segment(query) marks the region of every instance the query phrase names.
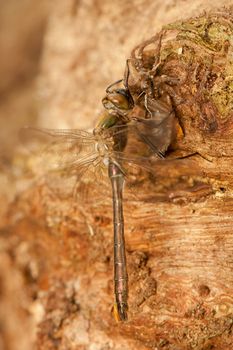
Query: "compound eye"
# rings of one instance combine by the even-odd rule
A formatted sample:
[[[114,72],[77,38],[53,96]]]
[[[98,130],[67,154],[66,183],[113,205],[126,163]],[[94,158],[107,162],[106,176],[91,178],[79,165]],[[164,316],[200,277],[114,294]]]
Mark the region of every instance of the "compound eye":
[[[107,95],[102,101],[103,104],[106,109],[114,109],[116,108],[122,110],[128,110],[131,108],[129,99],[126,96],[119,92],[110,92],[112,93],[108,93]]]

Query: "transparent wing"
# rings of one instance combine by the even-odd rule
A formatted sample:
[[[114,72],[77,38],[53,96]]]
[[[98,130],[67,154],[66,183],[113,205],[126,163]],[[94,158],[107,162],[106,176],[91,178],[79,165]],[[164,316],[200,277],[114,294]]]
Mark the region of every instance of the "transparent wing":
[[[165,104],[163,111],[160,103],[160,112],[154,115],[153,118],[145,119],[140,119],[134,120],[126,126],[119,128],[115,133],[115,140],[120,142],[122,136],[127,131],[127,144],[122,152],[114,152],[114,158],[119,165],[125,175],[126,182],[125,185],[125,191],[129,190],[137,200],[140,196],[139,186],[142,191],[142,185],[149,185],[149,183],[159,183],[164,176],[173,176],[173,174],[169,174],[163,169],[167,168],[168,162],[170,167],[172,162],[164,159],[164,155],[172,140],[173,132],[174,114],[169,111]],[[156,110],[154,105],[154,110]]]
[[[33,153],[32,162],[32,167],[35,173],[40,176],[42,175],[49,187],[60,196],[80,195],[86,191],[90,183],[101,182],[102,191],[105,191],[109,184],[106,180],[108,173],[106,165],[100,157],[96,147],[98,141],[95,135],[86,131],[76,130],[57,130],[30,128],[24,128],[21,132],[21,139]],[[107,157],[119,164],[129,183],[137,183],[141,181],[141,177],[142,172],[153,173],[152,159],[157,162],[161,157],[162,152],[167,149],[171,136],[169,129],[173,117],[165,112],[163,116],[159,118],[134,120],[126,125],[118,125],[105,130],[102,135],[104,144],[108,144],[109,140],[114,140],[114,150],[110,148],[107,152]],[[122,148],[122,141],[125,146]]]
[[[147,107],[152,117],[148,119],[138,119],[136,125],[137,131],[141,138],[150,148],[153,152],[159,155],[163,155],[167,150],[172,141],[174,136],[175,124],[175,116],[169,100],[165,102],[161,100],[148,99],[147,103]]]
[[[111,155],[111,160],[116,163],[121,170],[125,177],[125,193],[124,198],[135,200],[139,200],[139,186],[148,180],[154,172],[153,165],[151,162],[151,157],[155,158],[156,160],[161,159],[157,154],[153,155],[153,153],[148,145],[144,143],[138,134],[136,128],[129,126],[127,133],[129,137],[127,145],[123,151],[114,151]],[[126,132],[123,128],[120,130],[118,130],[116,137],[122,136]]]
[[[153,106],[154,112],[151,118],[145,119],[140,118],[136,118],[128,124],[124,126],[118,127],[114,133],[114,137],[115,143],[119,142],[121,144],[123,136],[126,133],[127,144],[124,150],[124,157],[128,157],[130,159],[135,158],[138,162],[140,156],[142,163],[145,161],[147,162],[148,158],[152,156],[156,157],[157,156],[162,157],[167,150],[173,138],[174,134],[175,125],[174,120],[174,113],[165,106],[163,111],[160,102],[160,111],[158,112],[158,108],[155,103]],[[122,147],[114,147],[117,149]]]
[[[32,128],[23,128],[20,133],[20,137],[24,145],[31,152],[29,168],[36,176],[43,179],[50,189],[60,197],[77,196],[79,186],[79,192],[85,188],[85,184],[91,182],[95,182],[98,177],[101,182],[105,178],[103,166],[101,164],[98,153],[96,149],[96,140],[93,134],[82,130],[59,130]],[[78,185],[82,177],[82,188]]]
[[[61,169],[58,171],[50,171],[43,175],[43,179],[46,184],[52,191],[55,195],[61,198],[72,198],[80,202],[86,201],[90,201],[95,197],[94,192],[100,191],[106,195],[110,190],[109,185],[107,168],[102,166],[97,159],[93,157],[93,158],[88,159],[90,160],[81,166],[76,164],[72,166]],[[95,185],[98,183],[98,186]]]
[[[41,173],[53,170],[63,170],[75,166],[82,167],[91,159],[96,152],[95,147],[95,138],[91,133],[79,130],[54,130],[50,129],[28,128],[29,127],[21,129],[20,133],[20,137],[23,143],[29,151],[33,154],[34,158],[38,163],[41,168],[36,170]]]

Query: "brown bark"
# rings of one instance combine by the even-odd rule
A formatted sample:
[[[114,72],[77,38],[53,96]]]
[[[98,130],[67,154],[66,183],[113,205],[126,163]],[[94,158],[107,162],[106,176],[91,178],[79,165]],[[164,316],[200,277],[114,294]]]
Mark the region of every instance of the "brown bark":
[[[232,115],[228,116],[227,123],[223,123],[219,114],[213,133],[209,104],[205,105],[202,111],[207,117],[204,124],[189,122],[190,109],[188,103],[185,108],[176,110],[187,138],[180,139],[174,147],[198,153],[188,158],[155,165],[156,178],[148,179],[138,184],[133,193],[125,192],[125,226],[129,283],[129,322],[116,324],[111,312],[113,303],[112,218],[110,189],[88,184],[89,199],[83,198],[74,204],[70,199],[56,197],[50,189],[42,184],[33,184],[25,191],[25,172],[25,157],[17,154],[11,159],[11,174],[8,167],[2,177],[6,185],[2,187],[1,204],[2,208],[16,194],[14,201],[10,204],[2,223],[1,248],[1,304],[0,321],[3,347],[7,349],[81,349],[210,349],[227,350],[233,349],[232,326],[233,322],[232,233],[232,144],[231,139]],[[54,128],[87,128],[92,126],[102,108],[100,102],[107,85],[122,77],[126,60],[134,46],[158,32],[163,25],[175,20],[199,14],[204,8],[208,10],[217,8],[219,1],[210,1],[203,4],[199,1],[157,2],[136,0],[132,2],[94,2],[60,1],[51,11],[49,24],[44,40],[43,57],[37,88],[40,94],[40,104],[37,125]],[[24,335],[19,345],[13,336],[19,324]],[[175,93],[184,94],[182,86]],[[193,109],[194,115],[198,117],[198,111]]]

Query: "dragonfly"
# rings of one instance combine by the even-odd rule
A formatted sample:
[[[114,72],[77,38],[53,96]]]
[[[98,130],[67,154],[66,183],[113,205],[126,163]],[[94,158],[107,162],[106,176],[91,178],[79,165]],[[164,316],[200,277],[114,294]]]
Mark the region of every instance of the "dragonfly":
[[[128,317],[128,279],[124,231],[123,198],[124,183],[130,175],[130,169],[137,167],[146,169],[150,166],[148,162],[152,157],[156,160],[162,158],[171,142],[173,135],[174,115],[171,103],[168,96],[164,96],[160,99],[148,99],[146,109],[137,104],[131,94],[126,80],[120,80],[106,88],[106,95],[102,101],[104,107],[97,124],[92,132],[74,129],[63,130],[55,129],[44,129],[28,127],[24,128],[23,134],[29,133],[34,135],[31,137],[45,136],[46,141],[40,153],[40,157],[52,168],[51,172],[59,172],[68,176],[75,175],[77,183],[90,172],[96,179],[101,178],[103,173],[107,173],[110,180],[112,191],[114,250],[114,291],[115,297],[114,314],[117,321],[126,321]]]

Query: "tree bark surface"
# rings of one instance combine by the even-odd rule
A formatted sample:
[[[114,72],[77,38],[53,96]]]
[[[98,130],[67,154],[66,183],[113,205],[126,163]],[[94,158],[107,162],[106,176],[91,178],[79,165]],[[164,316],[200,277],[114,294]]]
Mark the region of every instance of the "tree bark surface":
[[[156,177],[134,185],[133,191],[126,191],[124,197],[126,250],[129,279],[129,321],[116,323],[112,314],[113,298],[113,270],[112,209],[110,185],[102,187],[87,181],[81,185],[83,195],[75,202],[63,195],[57,196],[42,182],[27,184],[30,177],[30,162],[26,156],[16,150],[13,156],[3,168],[1,196],[2,216],[0,249],[1,269],[0,276],[1,330],[0,347],[11,350],[20,349],[98,350],[107,349],[141,350],[156,349],[178,350],[187,349],[206,350],[210,349],[233,350],[233,236],[232,232],[233,192],[233,178],[232,174],[233,156],[231,135],[233,115],[228,120],[227,129],[220,126],[215,136],[211,132],[204,138],[197,127],[189,130],[190,125],[183,116],[183,126],[189,141],[179,143],[195,153],[189,157],[155,165]],[[28,111],[30,124],[50,128],[74,128],[87,129],[93,127],[102,109],[101,102],[106,86],[123,77],[126,59],[134,47],[161,30],[163,25],[219,8],[219,1],[144,1],[61,1],[50,9],[48,23],[44,38],[41,56],[40,72],[36,78],[37,107],[38,113],[35,119]],[[19,334],[16,325],[20,325],[20,332],[24,335],[18,345],[13,333]],[[223,1],[221,5],[230,5],[231,1]],[[30,102],[32,94],[27,92]]]

